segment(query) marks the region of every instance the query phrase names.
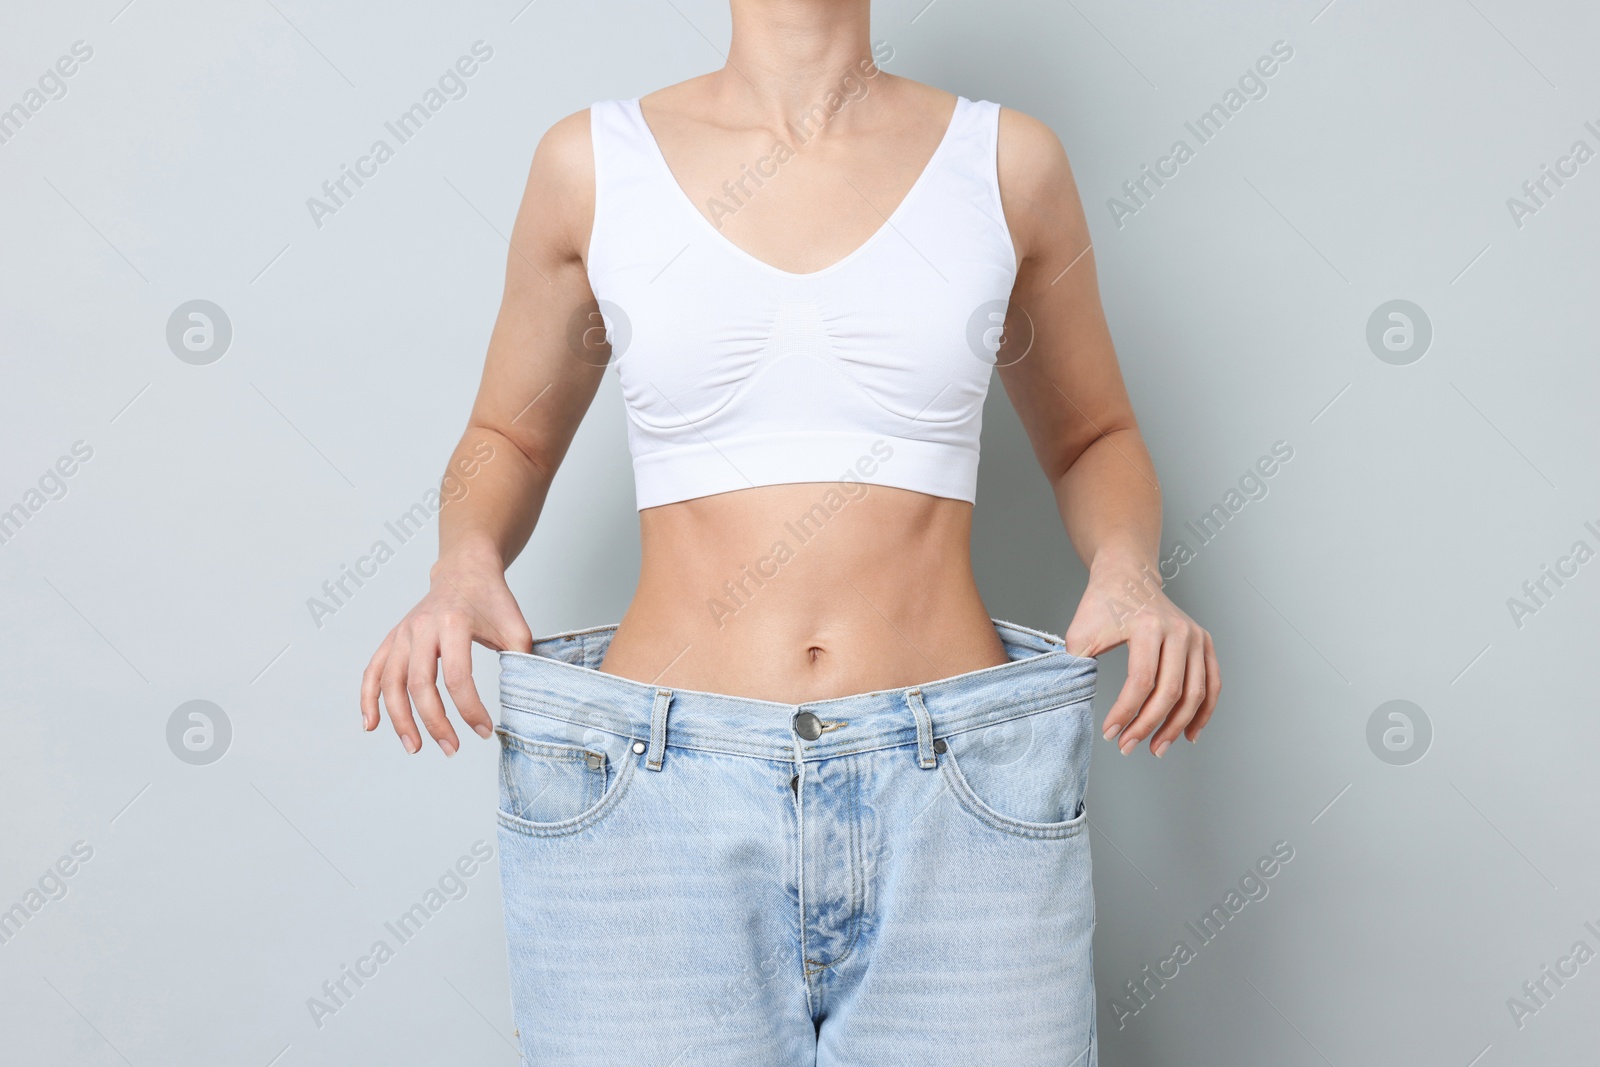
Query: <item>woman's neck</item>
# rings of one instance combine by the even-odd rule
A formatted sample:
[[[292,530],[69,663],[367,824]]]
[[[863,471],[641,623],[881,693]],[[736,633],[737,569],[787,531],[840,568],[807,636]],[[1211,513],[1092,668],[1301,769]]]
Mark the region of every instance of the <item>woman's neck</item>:
[[[745,114],[752,123],[780,129],[797,114],[804,113],[839,90],[841,74],[860,71],[862,61],[871,62],[870,5],[866,0],[732,0],[732,37],[726,65],[712,76],[710,91],[721,98],[731,114]]]

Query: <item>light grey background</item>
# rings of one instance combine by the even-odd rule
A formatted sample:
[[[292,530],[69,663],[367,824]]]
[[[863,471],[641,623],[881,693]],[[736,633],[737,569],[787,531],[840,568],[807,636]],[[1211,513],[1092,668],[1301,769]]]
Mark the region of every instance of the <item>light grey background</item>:
[[[1506,201],[1600,124],[1600,14],[1576,0],[1001,4],[878,3],[872,36],[893,46],[887,70],[1032,113],[1057,129],[1075,162],[1114,338],[1167,494],[1166,551],[1279,440],[1295,454],[1168,586],[1216,638],[1227,686],[1206,742],[1156,760],[1099,747],[1091,786],[1104,1064],[1539,1066],[1593,1061],[1600,1041],[1600,961],[1590,961],[1519,1027],[1506,1002],[1600,926],[1595,705],[1600,562],[1588,562],[1518,627],[1506,602],[1580,540],[1600,549],[1594,418],[1600,160],[1590,161],[1519,228]],[[11,508],[80,440],[93,454],[0,550],[4,684],[0,908],[11,908],[80,840],[93,854],[0,948],[0,1058],[8,1064],[514,1064],[497,880],[491,863],[320,1029],[305,1005],[478,840],[494,843],[494,746],[471,737],[454,761],[359,731],[357,680],[379,638],[423,592],[435,534],[418,536],[319,628],[305,604],[434,484],[467,413],[500,291],[508,232],[535,142],[552,122],[601,98],[633,96],[720,65],[729,16],[718,2],[386,4],[148,0],[25,6],[12,0],[0,36],[0,107],[10,107],[79,39],[94,55],[0,150],[5,239],[0,244],[0,508]],[[609,377],[555,484],[545,518],[509,577],[536,634],[616,620],[636,579],[637,537],[619,396]],[[1019,426],[997,385],[987,412],[974,556],[992,614],[1061,632],[1084,581]],[[305,202],[481,38],[494,57],[338,214],[314,226]],[[1106,203],[1280,39],[1295,53],[1213,141],[1119,229]],[[1134,1016],[1113,1003],[1139,978],[1279,840],[1295,857]],[[194,298],[216,302],[232,321],[232,347],[205,367],[176,359],[164,336],[173,309]],[[1423,307],[1435,334],[1421,361],[1391,366],[1367,348],[1367,318],[1393,298]],[[1434,733],[1424,759],[1396,767],[1368,747],[1368,718],[1394,698],[1422,707]],[[233,727],[221,761],[191,766],[167,747],[168,718],[188,700],[214,701]],[[1104,657],[1102,713],[1122,679],[1122,652]],[[496,661],[478,649],[478,684],[492,695]]]

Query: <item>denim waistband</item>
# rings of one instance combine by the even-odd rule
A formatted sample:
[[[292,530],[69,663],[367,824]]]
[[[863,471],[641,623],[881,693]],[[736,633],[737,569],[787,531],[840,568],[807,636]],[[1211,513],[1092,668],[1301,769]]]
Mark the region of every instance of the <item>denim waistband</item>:
[[[672,746],[777,760],[815,759],[911,744],[925,750],[931,735],[942,736],[1092,698],[1097,661],[1068,653],[1060,636],[992,618],[1008,662],[916,685],[793,704],[651,684],[601,672],[597,669],[617,629],[616,623],[536,638],[531,653],[501,651],[500,696],[505,709],[538,714],[612,733]],[[809,740],[796,730],[795,719],[804,711],[819,719],[820,736]]]

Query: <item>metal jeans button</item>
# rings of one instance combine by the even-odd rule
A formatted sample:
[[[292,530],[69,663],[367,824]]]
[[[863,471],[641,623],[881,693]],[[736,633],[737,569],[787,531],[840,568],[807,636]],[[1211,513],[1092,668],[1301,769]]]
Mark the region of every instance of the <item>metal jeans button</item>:
[[[946,741],[942,738],[933,740],[932,748],[934,752],[941,754],[945,753],[948,747]]]
[[[806,740],[815,740],[819,738],[822,732],[822,723],[818,716],[808,711],[801,711],[793,717],[792,724],[794,731],[802,738]]]

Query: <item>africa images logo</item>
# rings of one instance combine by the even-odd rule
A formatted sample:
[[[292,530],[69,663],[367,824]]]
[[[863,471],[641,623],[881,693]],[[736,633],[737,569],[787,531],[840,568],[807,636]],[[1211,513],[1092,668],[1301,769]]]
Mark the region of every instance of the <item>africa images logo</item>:
[[[357,158],[353,166],[341,163],[339,175],[322,183],[321,196],[307,197],[306,206],[312,221],[319,231],[323,226],[325,217],[337,214],[368,181],[376,177],[381,166],[395,157],[398,147],[410,142],[448,102],[464,98],[469,91],[466,79],[473,77],[494,55],[493,47],[480,39],[470,46],[471,55],[462,55],[438,77],[435,86],[428,87],[417,101],[391,121],[386,121],[383,126],[395,143],[381,137],[372,142],[367,153]]]
[[[1193,144],[1185,137],[1176,138],[1167,153],[1156,160],[1154,165],[1143,164],[1139,175],[1122,183],[1123,199],[1112,195],[1106,202],[1113,221],[1119,230],[1125,226],[1126,219],[1140,212],[1162,187],[1181,173],[1181,168],[1195,157],[1199,149],[1215,139],[1248,102],[1265,98],[1268,94],[1268,81],[1295,55],[1293,47],[1281,39],[1271,45],[1270,54],[1260,56],[1217,101],[1193,120],[1184,122],[1185,129],[1194,140]]]

